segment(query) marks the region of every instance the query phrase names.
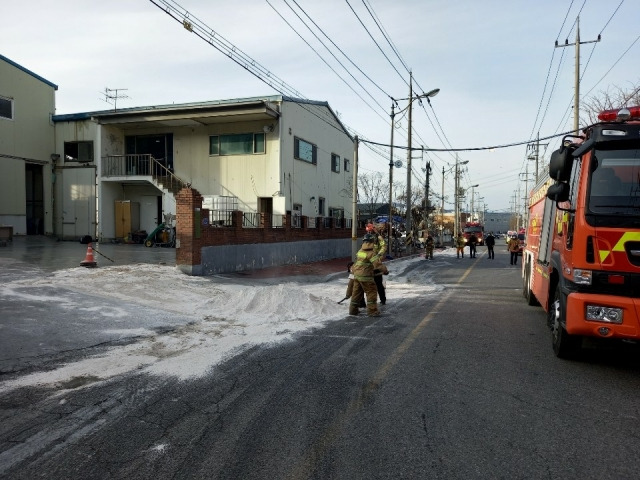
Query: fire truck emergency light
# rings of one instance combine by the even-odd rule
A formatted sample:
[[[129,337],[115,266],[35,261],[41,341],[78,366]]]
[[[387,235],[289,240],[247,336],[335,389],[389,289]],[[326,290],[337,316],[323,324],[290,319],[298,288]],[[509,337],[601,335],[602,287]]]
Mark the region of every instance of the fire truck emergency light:
[[[605,110],[599,113],[598,118],[600,121],[605,122],[619,121],[636,120],[640,119],[640,106],[636,106],[632,107],[619,109]]]

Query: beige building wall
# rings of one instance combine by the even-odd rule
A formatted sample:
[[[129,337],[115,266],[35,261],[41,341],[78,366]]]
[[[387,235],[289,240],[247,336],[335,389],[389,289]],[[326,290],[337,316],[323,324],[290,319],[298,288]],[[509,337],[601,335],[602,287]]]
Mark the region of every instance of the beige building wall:
[[[55,126],[55,137],[56,151],[61,155],[54,165],[55,179],[55,187],[54,222],[56,235],[65,240],[76,240],[86,235],[97,237],[97,169],[100,145],[99,127],[95,122],[88,120],[75,122],[57,122]],[[66,160],[64,153],[64,142],[80,142],[82,141],[93,142],[93,154],[94,162],[82,163]]]
[[[140,204],[140,229],[150,232],[162,219],[156,214],[161,204],[162,214],[175,213],[175,200],[172,195],[154,187],[152,178],[102,177],[101,162],[105,156],[125,154],[125,136],[172,135],[174,174],[205,196],[228,196],[237,198],[238,208],[246,212],[258,212],[270,204],[274,215],[282,215],[300,205],[302,216],[329,216],[331,209],[343,210],[345,218],[351,218],[354,143],[331,111],[323,102],[280,102],[281,115],[279,119],[233,121],[228,119],[210,124],[198,124],[193,121],[191,126],[160,125],[154,122],[135,121],[131,123],[103,124],[82,114],[68,121],[58,121],[56,125],[56,145],[61,152],[66,141],[93,141],[97,189],[93,189],[93,178],[76,164],[59,163],[57,167],[60,204],[56,212],[59,228],[65,232],[65,238],[82,233],[94,221],[98,239],[115,239],[114,203],[122,199]],[[265,153],[222,156],[209,154],[209,136],[242,133],[265,134]],[[318,153],[316,165],[294,158],[294,140],[296,136],[315,145]],[[93,218],[86,213],[92,209],[87,197],[97,191],[96,207],[97,213]],[[339,172],[332,172],[331,154],[340,156]],[[320,198],[326,199],[324,211],[319,210]],[[346,158],[350,167],[347,172],[343,167]],[[85,194],[71,195],[71,191]]]
[[[281,131],[283,183],[282,187],[288,197],[287,210],[291,210],[294,204],[302,205],[302,215],[311,216],[328,216],[330,208],[343,209],[345,218],[352,218],[352,176],[354,164],[354,142],[346,133],[341,125],[326,106],[307,103],[283,102]],[[294,140],[297,137],[317,146],[317,166],[294,158]],[[333,172],[331,168],[331,154],[340,156],[339,172]],[[326,198],[325,212],[319,212],[319,198]],[[344,159],[349,160],[350,170],[344,171]]]
[[[56,153],[54,139],[54,126],[50,119],[55,112],[55,94],[56,86],[0,55],[0,97],[13,103],[13,119],[0,117],[0,224],[10,225],[14,226],[14,234],[37,233],[53,234],[53,183],[55,179],[52,170],[51,155]]]
[[[211,195],[234,196],[238,198],[238,207],[245,211],[258,211],[258,197],[274,198],[274,193],[279,192],[279,148],[277,122],[273,122],[275,131],[265,134],[266,152],[252,155],[209,156],[209,136],[214,135],[249,133],[262,133],[266,122],[254,122],[218,123],[200,127],[174,129],[174,164],[175,174],[184,181],[189,183],[203,195]],[[274,200],[274,213],[284,214],[283,203],[277,207]]]

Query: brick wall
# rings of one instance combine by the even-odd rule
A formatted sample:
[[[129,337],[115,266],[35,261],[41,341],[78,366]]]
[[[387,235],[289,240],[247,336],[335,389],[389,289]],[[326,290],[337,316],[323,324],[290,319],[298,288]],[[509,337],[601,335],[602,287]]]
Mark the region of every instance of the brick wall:
[[[316,221],[316,228],[308,228],[308,217],[302,217],[301,228],[291,228],[291,215],[286,216],[283,227],[271,228],[271,215],[262,215],[260,228],[243,228],[243,212],[233,211],[232,226],[214,226],[208,225],[209,211],[202,208],[203,197],[196,189],[184,188],[176,195],[176,264],[185,273],[196,275],[206,274],[202,267],[202,253],[204,248],[253,244],[270,244],[274,251],[281,250],[284,242],[305,242],[323,240],[334,240],[343,245],[345,240],[351,240],[351,228],[342,228],[336,225],[336,220],[332,219],[331,228],[325,228],[322,221]],[[362,237],[365,232],[361,227],[358,231],[358,237]],[[336,254],[343,256],[344,249],[336,249]],[[290,259],[282,258],[282,264],[291,263]],[[269,246],[264,245],[263,252]],[[273,262],[266,266],[273,266]],[[243,269],[240,264],[237,268]],[[329,248],[329,252],[334,250]]]

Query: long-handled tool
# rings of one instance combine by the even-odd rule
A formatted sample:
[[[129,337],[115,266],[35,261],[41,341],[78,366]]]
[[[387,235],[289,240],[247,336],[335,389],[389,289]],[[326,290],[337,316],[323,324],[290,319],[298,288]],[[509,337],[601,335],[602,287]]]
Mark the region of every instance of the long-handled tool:
[[[103,257],[109,260],[113,263],[115,263],[115,261],[98,251],[97,251],[94,247],[93,250],[96,254],[97,253]]]
[[[346,297],[341,300],[336,303],[340,304],[342,303],[349,298],[351,297]]]

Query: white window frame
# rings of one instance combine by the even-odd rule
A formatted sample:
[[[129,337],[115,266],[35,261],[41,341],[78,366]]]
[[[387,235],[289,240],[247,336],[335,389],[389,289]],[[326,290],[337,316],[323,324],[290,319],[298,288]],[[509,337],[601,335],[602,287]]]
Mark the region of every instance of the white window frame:
[[[335,173],[340,173],[340,156],[336,154],[332,153],[331,156],[331,171]]]
[[[226,134],[209,135],[209,156],[230,156],[243,155],[266,154],[266,135],[262,132],[259,133],[248,133]],[[233,153],[226,153],[222,154],[220,153],[221,147],[220,139],[223,137],[242,136],[252,135],[252,144],[251,151],[247,152]],[[217,152],[212,152],[212,139],[217,137]],[[261,136],[262,138],[262,151],[259,151],[257,146],[258,144],[257,138]]]

